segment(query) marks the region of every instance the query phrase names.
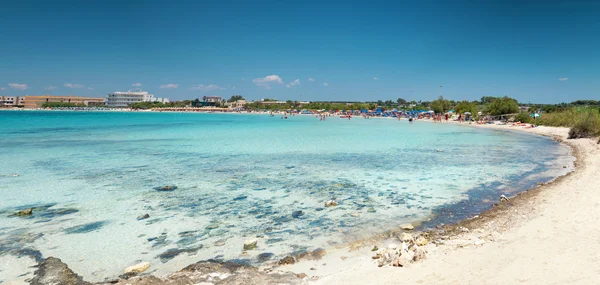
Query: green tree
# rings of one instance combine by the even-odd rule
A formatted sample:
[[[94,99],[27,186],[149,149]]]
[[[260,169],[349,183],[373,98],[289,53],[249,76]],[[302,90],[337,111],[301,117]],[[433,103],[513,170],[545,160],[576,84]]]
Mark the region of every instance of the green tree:
[[[431,102],[430,107],[431,105],[431,109],[437,113],[444,113],[448,111],[449,111],[451,106],[449,101],[447,100],[442,96],[439,97],[439,98]]]
[[[473,115],[476,115],[477,113],[477,105],[471,102],[465,100],[460,102],[455,105],[454,109],[456,113],[462,114],[465,112],[469,112]]]
[[[518,101],[514,99],[506,96],[501,98],[497,98],[493,100],[488,104],[486,105],[485,112],[491,115],[495,115],[510,114],[519,113],[519,107],[517,102]]]
[[[235,102],[239,100],[244,100],[244,97],[240,95],[233,95],[233,97],[232,95],[228,101],[229,102]]]
[[[406,100],[402,98],[398,98],[396,101],[398,105],[404,105],[408,102]]]

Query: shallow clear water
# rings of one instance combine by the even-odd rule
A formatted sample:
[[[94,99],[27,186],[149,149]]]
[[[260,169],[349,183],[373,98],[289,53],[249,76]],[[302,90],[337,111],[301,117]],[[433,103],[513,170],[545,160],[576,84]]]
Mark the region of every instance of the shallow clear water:
[[[540,181],[546,181],[563,173],[568,149],[547,138],[452,125],[379,119],[329,119],[323,123],[311,116],[293,116],[286,120],[262,115],[215,114],[82,112],[0,112],[0,255],[22,256],[26,258],[59,257],[88,280],[95,281],[117,276],[126,267],[141,261],[150,261],[155,274],[177,270],[190,263],[209,258],[234,259],[255,264],[260,253],[273,253],[273,259],[295,252],[335,246],[395,227],[404,222],[428,218],[434,210],[467,200],[489,205],[488,198],[523,190]],[[258,249],[242,254],[244,240],[258,239]],[[38,206],[29,218],[9,216],[17,211]],[[154,187],[176,185],[177,189],[170,192],[154,191]],[[324,202],[335,198],[339,206],[326,208]],[[148,213],[150,218],[137,221],[138,216]],[[11,279],[0,270],[0,280]],[[22,273],[33,272],[32,268],[23,268]]]

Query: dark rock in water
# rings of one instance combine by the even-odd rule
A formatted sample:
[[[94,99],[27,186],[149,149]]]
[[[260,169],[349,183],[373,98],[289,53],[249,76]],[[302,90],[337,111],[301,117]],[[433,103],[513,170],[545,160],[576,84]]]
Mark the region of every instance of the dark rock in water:
[[[304,212],[300,210],[299,211],[295,211],[292,213],[292,217],[294,218],[298,218],[304,215]]]
[[[317,208],[314,210],[319,211],[321,211],[325,209],[323,208]]]
[[[267,253],[262,253],[258,255],[257,260],[258,258],[258,262],[265,262],[272,259],[274,256],[274,254],[269,252],[265,252]]]
[[[137,220],[141,220],[148,219],[150,217],[149,214],[143,214],[145,215],[141,215],[137,217]]]
[[[247,199],[248,196],[244,195],[241,195],[233,199],[235,201],[239,201]]]
[[[176,190],[178,187],[174,185],[167,185],[165,186],[156,187],[154,188],[156,191],[167,192],[168,192]]]
[[[287,169],[291,169],[295,168],[295,166],[289,165],[284,167]]]
[[[45,218],[49,219],[62,216],[71,214],[79,212],[79,210],[78,209],[70,208],[62,208],[58,209],[48,209],[42,212],[39,216]]]
[[[27,256],[33,259],[37,262],[39,263],[43,261],[43,257],[41,252],[38,250],[27,248],[19,248],[21,249],[16,249],[11,251],[11,252],[19,257],[23,256]]]
[[[88,233],[99,229],[107,223],[106,221],[97,221],[99,222],[94,222],[80,225],[68,228],[64,230],[66,234],[71,234]]]
[[[203,248],[203,245],[199,245],[199,246],[192,248],[183,249],[179,248],[175,248],[169,249],[166,251],[162,253],[157,256],[161,261],[161,262],[165,263],[170,260],[182,253],[187,253],[192,254],[196,253],[199,249]]]
[[[85,282],[81,277],[76,274],[65,264],[59,259],[53,257],[49,257],[39,264],[38,268],[34,274],[34,278],[30,280],[30,285],[52,285],[56,284],[65,285],[91,285],[91,283]]]
[[[268,239],[266,242],[266,244],[272,244],[280,242],[284,240],[283,238],[271,238],[273,239]]]
[[[286,256],[286,257],[280,260],[279,260],[278,264],[280,265],[284,265],[293,264],[295,263],[295,261],[294,257],[290,256]]]
[[[14,216],[21,216],[19,217],[27,216],[31,216],[33,212],[33,209],[31,208],[27,208],[29,209],[22,210],[15,213]]]

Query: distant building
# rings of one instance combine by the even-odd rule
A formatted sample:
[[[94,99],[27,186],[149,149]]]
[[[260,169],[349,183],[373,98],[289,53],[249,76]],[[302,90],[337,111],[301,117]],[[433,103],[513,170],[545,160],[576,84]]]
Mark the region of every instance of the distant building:
[[[126,92],[115,92],[108,95],[106,102],[106,107],[128,107],[130,104],[142,102],[154,102],[169,103],[169,98],[155,98],[153,94],[149,94],[148,92],[144,91],[128,91]]]
[[[25,96],[23,102],[25,108],[42,108],[44,103],[65,103],[82,104],[88,106],[104,106],[106,99],[104,98],[81,97],[75,96],[60,96],[43,95],[39,96]]]
[[[14,96],[0,96],[0,107],[4,107],[23,106],[24,104],[24,97]]]
[[[243,106],[247,103],[246,100],[238,100],[234,102],[227,102],[226,104],[228,108],[239,109],[241,109],[245,107]]]

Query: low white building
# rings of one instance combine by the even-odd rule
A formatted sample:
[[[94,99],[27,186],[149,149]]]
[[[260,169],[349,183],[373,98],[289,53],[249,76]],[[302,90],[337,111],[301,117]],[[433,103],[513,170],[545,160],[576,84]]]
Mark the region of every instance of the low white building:
[[[108,95],[106,102],[106,106],[111,107],[126,107],[133,103],[146,102],[155,102],[168,103],[170,99],[166,98],[155,98],[153,94],[149,94],[148,92],[144,91],[129,91],[125,92],[115,92]]]
[[[24,98],[22,95],[21,97],[17,96],[0,96],[0,107],[5,107],[20,106],[24,105]]]

